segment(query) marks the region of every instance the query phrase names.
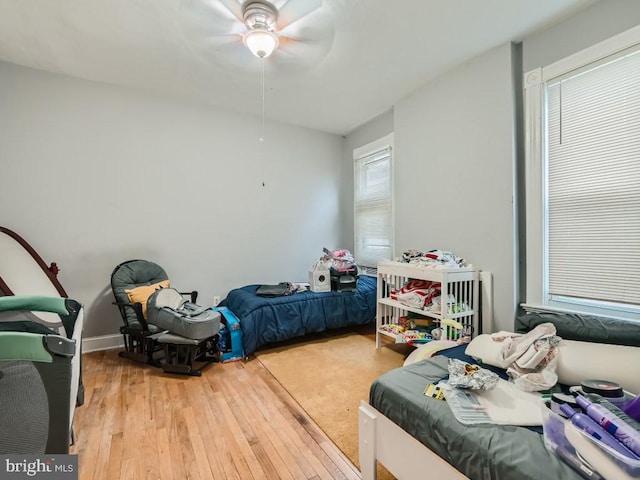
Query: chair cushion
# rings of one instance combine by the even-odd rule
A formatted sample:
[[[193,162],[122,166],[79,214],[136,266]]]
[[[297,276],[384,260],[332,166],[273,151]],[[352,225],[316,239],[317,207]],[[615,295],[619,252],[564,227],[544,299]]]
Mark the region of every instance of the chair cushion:
[[[169,280],[165,280],[149,285],[140,286],[132,289],[126,289],[125,291],[131,303],[142,303],[142,308],[143,316],[146,320],[147,316],[147,300],[157,289],[162,288],[169,288],[170,284]]]
[[[157,264],[147,260],[137,259],[126,261],[116,266],[111,275],[111,283],[112,289],[116,302],[123,304],[131,302],[125,290],[130,290],[142,286],[148,286],[169,279],[163,268]],[[134,309],[126,308],[122,312],[126,317],[126,323],[133,328],[141,328]]]

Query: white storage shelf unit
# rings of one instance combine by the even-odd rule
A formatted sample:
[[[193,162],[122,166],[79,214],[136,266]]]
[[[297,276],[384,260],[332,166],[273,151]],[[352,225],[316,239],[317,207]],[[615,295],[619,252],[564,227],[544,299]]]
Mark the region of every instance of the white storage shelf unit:
[[[473,267],[447,268],[440,268],[400,262],[386,261],[378,264],[377,272],[376,347],[381,347],[381,335],[396,337],[386,326],[399,323],[400,317],[405,317],[411,312],[430,318],[436,326],[440,326],[443,319],[452,319],[462,324],[473,336],[478,333],[479,307],[479,271]],[[449,306],[449,301],[441,301],[447,306],[440,310],[434,311],[411,307],[391,298],[391,290],[400,290],[408,281],[414,279],[425,280],[441,283],[441,299],[449,299],[450,294],[456,301]],[[450,329],[443,328],[443,339],[455,340],[458,336]]]

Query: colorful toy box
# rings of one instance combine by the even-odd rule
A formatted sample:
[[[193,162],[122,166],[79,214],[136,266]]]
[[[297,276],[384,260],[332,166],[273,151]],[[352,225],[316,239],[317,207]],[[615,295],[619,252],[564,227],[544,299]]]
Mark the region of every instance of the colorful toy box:
[[[227,307],[213,307],[213,309],[221,314],[223,326],[220,330],[220,349],[222,353],[222,363],[239,360],[244,358],[242,338],[242,333],[239,320],[235,314]]]

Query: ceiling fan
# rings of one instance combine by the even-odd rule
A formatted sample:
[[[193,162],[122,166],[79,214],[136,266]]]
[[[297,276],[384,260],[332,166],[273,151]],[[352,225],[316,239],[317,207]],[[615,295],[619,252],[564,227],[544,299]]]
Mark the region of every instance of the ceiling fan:
[[[332,48],[334,38],[335,24],[332,9],[321,0],[205,0],[182,0],[180,7],[180,25],[189,44],[215,65],[238,72],[259,70],[262,64],[255,57],[268,58],[268,68],[287,73],[305,70],[319,64]]]

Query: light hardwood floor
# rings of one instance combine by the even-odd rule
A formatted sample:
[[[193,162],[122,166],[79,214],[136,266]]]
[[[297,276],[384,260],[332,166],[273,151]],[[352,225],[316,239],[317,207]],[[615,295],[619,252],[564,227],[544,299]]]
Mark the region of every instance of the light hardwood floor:
[[[261,363],[253,356],[247,361],[211,365],[204,370],[202,377],[189,377],[163,374],[162,370],[120,358],[117,349],[83,355],[83,378],[85,389],[85,404],[75,410],[75,442],[70,453],[78,454],[80,480],[229,479],[247,480],[258,479],[361,479],[357,469],[313,422]]]

